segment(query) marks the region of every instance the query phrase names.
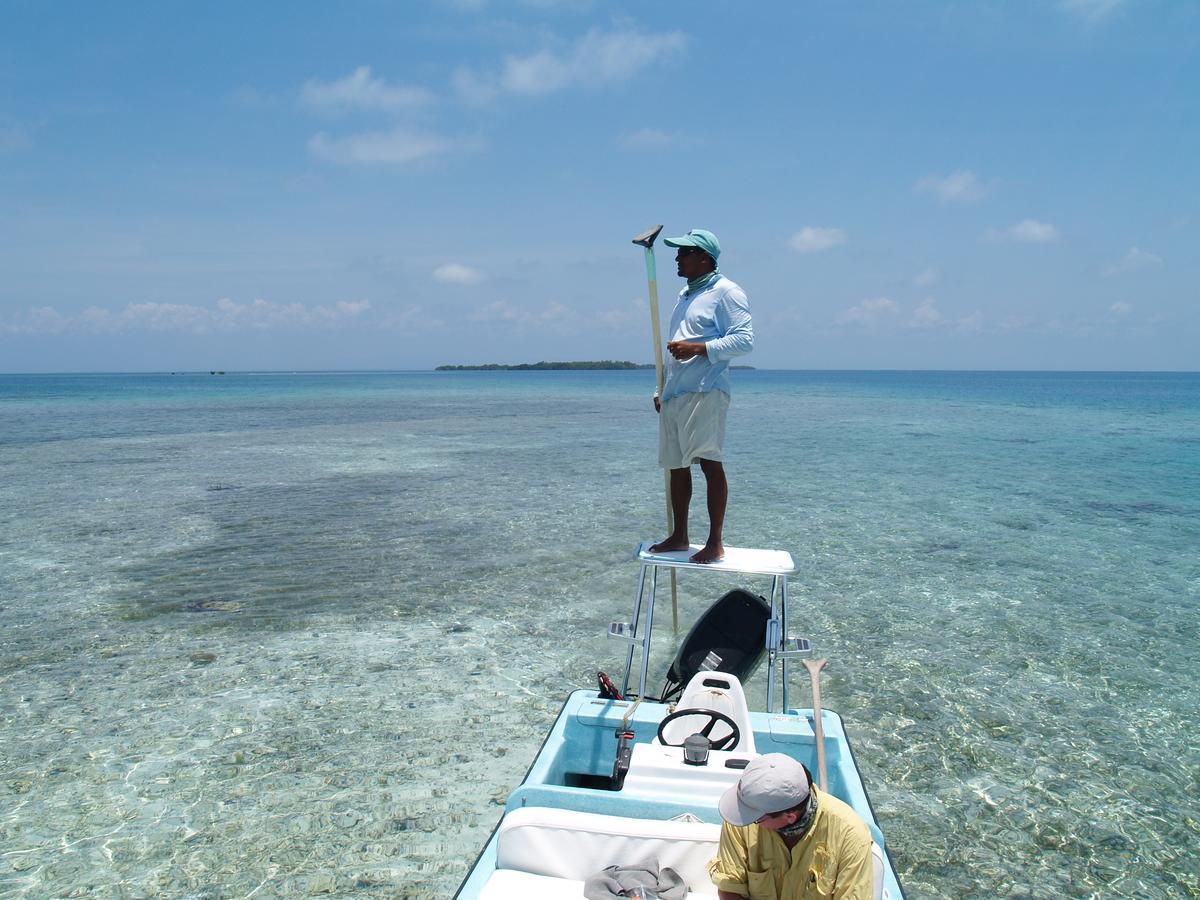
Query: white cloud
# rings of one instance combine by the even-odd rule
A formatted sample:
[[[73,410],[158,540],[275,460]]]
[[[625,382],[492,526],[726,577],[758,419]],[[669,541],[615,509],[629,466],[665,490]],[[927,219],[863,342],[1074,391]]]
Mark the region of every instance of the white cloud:
[[[423,306],[419,304],[411,304],[405,308],[385,310],[377,323],[382,327],[390,329],[400,329],[410,335],[421,334],[446,328],[447,322],[433,314]]]
[[[567,327],[577,322],[579,317],[574,311],[557,301],[550,301],[542,309],[527,309],[516,306],[504,300],[497,300],[475,309],[468,316],[473,321],[481,322],[504,323],[521,326],[532,326],[555,325]]]
[[[462,67],[453,75],[453,83],[462,98],[474,102],[486,102],[500,92],[530,96],[547,94],[578,85],[593,86],[627,81],[650,64],[678,56],[685,48],[688,39],[680,32],[646,34],[630,29],[607,31],[592,29],[572,45],[559,50],[545,49],[523,56],[511,55],[505,57],[498,73],[486,75]]]
[[[501,87],[513,93],[522,94],[541,94],[553,92],[567,86],[576,77],[579,70],[574,67],[569,59],[562,59],[546,49],[527,57],[506,57],[499,81]]]
[[[383,79],[371,77],[370,67],[362,66],[346,77],[332,82],[309,81],[304,84],[300,97],[301,103],[311,109],[326,112],[335,112],[354,109],[396,111],[427,104],[433,100],[433,95],[426,89],[419,87],[388,85]]]
[[[799,253],[808,253],[825,251],[846,241],[846,232],[838,228],[826,228],[810,226],[806,226],[791,237],[788,242],[790,247]]]
[[[840,325],[855,324],[867,326],[892,317],[899,313],[900,307],[894,300],[884,297],[865,300],[858,304],[845,310],[836,317],[835,323]]]
[[[576,83],[597,84],[625,81],[649,64],[679,54],[687,43],[682,33],[644,34],[633,31],[604,32],[593,28],[565,54],[560,56],[544,51],[525,57],[509,57],[505,59],[501,80],[505,88],[516,93],[547,93]]]
[[[647,313],[645,302],[635,299],[626,304],[613,307],[605,306],[581,310],[568,306],[557,300],[549,300],[540,308],[517,305],[507,300],[495,300],[477,307],[466,314],[470,321],[487,323],[521,332],[548,332],[562,335],[575,334],[594,334],[598,332],[627,333],[630,328],[643,327]]]
[[[230,310],[222,306],[233,301],[223,299],[218,301],[216,311],[188,304],[149,302],[128,304],[115,318],[104,316],[99,308],[94,308],[95,322],[103,324],[114,330],[124,330],[125,326],[146,328],[156,331],[208,331],[223,318],[228,321]]]
[[[940,273],[938,269],[930,267],[915,275],[913,279],[913,285],[920,287],[930,287],[937,284],[940,280]]]
[[[1000,334],[1020,333],[1033,330],[1038,326],[1038,322],[1033,317],[1026,315],[1013,315],[1009,314],[999,321],[997,329]]]
[[[333,137],[325,132],[316,133],[308,142],[309,152],[318,159],[341,165],[402,165],[476,146],[479,142],[460,139],[398,125],[390,130],[365,132]],[[320,112],[363,111],[393,113],[432,103],[434,94],[422,87],[392,85],[380,78],[372,77],[370,67],[362,66],[346,77],[332,82],[307,81],[301,90],[300,101],[304,106]]]
[[[1024,243],[1046,243],[1058,240],[1060,233],[1056,226],[1031,219],[1026,219],[1002,231],[989,231],[985,236],[993,240],[1008,240]]]
[[[307,326],[331,323],[338,320],[358,318],[371,307],[369,301],[339,301],[331,307],[322,305],[310,306],[300,303],[279,304],[261,299],[257,299],[247,304],[240,304],[228,298],[223,298],[217,302],[216,326],[222,328],[252,327],[261,329],[277,326]]]
[[[322,131],[309,140],[309,150],[317,158],[337,164],[352,165],[390,164],[399,165],[415,162],[424,158],[441,156],[451,152],[473,146],[470,142],[444,137],[436,134],[415,132],[400,127],[388,132],[368,132],[333,139]]]
[[[506,301],[496,300],[475,309],[467,316],[470,320],[480,322],[514,322],[522,317],[523,313]]]
[[[1132,310],[1132,305],[1126,302],[1122,302],[1118,301],[1111,304],[1110,308],[1110,312],[1117,316],[1122,317],[1127,316]]]
[[[1161,257],[1133,246],[1126,253],[1123,257],[1105,266],[1102,272],[1104,276],[1108,277],[1142,269],[1161,265],[1164,261]]]
[[[984,331],[984,322],[982,313],[977,311],[969,315],[958,319],[955,323],[955,327],[959,332],[970,333],[978,333]]]
[[[360,300],[358,301],[338,301],[335,306],[336,313],[347,318],[355,318],[360,316],[369,311],[371,307],[370,301],[366,300]]]
[[[974,173],[968,170],[958,170],[945,176],[928,175],[918,179],[914,187],[915,193],[933,193],[942,203],[962,203],[978,201],[988,194],[988,189],[982,184]]]
[[[854,327],[878,333],[904,334],[906,330],[922,330],[941,333],[947,330],[962,333],[977,333],[984,330],[984,316],[977,311],[969,315],[953,318],[943,313],[934,297],[926,297],[907,316],[901,305],[886,296],[865,300],[840,312],[833,320],[833,326]]]
[[[360,318],[372,308],[369,301],[339,301],[330,306],[295,303],[281,304],[259,299],[244,304],[222,297],[211,307],[188,304],[152,302],[131,303],[115,311],[96,306],[89,306],[76,315],[63,315],[51,307],[32,308],[14,322],[0,322],[0,333],[109,333],[140,330],[203,333],[215,331],[261,330],[279,327],[319,327]]]
[[[931,327],[943,323],[943,316],[937,308],[935,298],[926,298],[914,311],[911,324],[915,327]]]
[[[600,327],[612,330],[623,330],[634,327],[638,327],[647,322],[648,310],[648,302],[639,296],[631,299],[627,305],[622,307],[601,307],[594,310],[595,319]]]
[[[0,334],[14,334],[57,333],[68,329],[70,325],[70,320],[62,316],[53,307],[43,306],[28,309],[23,316],[19,316],[16,321],[0,321]]]
[[[480,271],[458,263],[445,263],[434,270],[433,276],[437,281],[448,284],[473,285],[481,283],[485,277]]]

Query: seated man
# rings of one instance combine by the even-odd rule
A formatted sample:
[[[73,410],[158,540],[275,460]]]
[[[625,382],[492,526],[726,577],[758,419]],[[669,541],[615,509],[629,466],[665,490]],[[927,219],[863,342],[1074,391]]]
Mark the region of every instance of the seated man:
[[[848,804],[816,788],[804,766],[785,754],[775,753],[758,756],[749,763],[737,784],[723,795],[718,806],[724,819],[717,858],[708,867],[721,900],[805,900],[809,898],[848,898],[852,900],[873,900],[872,840],[867,826]]]

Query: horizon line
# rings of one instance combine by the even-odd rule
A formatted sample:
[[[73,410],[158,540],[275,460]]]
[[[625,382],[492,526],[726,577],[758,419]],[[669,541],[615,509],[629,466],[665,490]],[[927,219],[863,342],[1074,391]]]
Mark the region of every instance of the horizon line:
[[[393,374],[434,374],[448,376],[464,374],[463,370],[438,372],[436,368],[404,368],[368,369],[335,368],[331,369],[199,369],[93,370],[26,372],[0,372],[0,377],[150,375],[190,376],[245,375],[346,375]],[[756,372],[813,373],[874,373],[879,374],[900,373],[915,374],[920,373],[1001,374],[1200,374],[1200,370],[1178,369],[1066,369],[1020,368],[992,369],[952,368],[771,368],[754,366],[749,369]],[[542,375],[549,372],[573,374],[604,373],[640,373],[654,368],[653,364],[638,364],[639,369],[534,369],[516,370],[508,369],[482,370],[473,366],[465,371],[490,375],[503,374],[529,374]],[[502,365],[537,365],[533,364],[497,364]]]

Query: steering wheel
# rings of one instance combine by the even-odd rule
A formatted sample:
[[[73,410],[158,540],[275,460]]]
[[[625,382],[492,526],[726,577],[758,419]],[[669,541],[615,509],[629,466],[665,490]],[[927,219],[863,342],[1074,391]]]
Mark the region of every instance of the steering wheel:
[[[688,716],[704,716],[709,720],[700,731],[694,732],[708,738],[716,724],[723,723],[731,729],[731,733],[720,740],[712,743],[712,749],[721,751],[733,748],[737,745],[740,739],[740,730],[736,722],[725,714],[714,710],[695,708],[686,708],[670,714],[662,719],[658,728],[657,737],[660,743],[666,746],[683,746],[682,742],[677,744],[672,744],[665,739],[664,732],[667,725],[677,719]]]

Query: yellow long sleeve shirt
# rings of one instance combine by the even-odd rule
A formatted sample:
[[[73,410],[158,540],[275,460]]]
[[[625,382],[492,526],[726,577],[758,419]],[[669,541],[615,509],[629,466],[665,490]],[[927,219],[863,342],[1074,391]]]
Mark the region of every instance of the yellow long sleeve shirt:
[[[754,900],[873,900],[873,872],[870,832],[860,817],[844,802],[815,788],[819,810],[809,832],[790,851],[777,832],[757,825],[737,826],[723,823],[718,855],[709,865],[709,873],[718,890],[736,893]]]

